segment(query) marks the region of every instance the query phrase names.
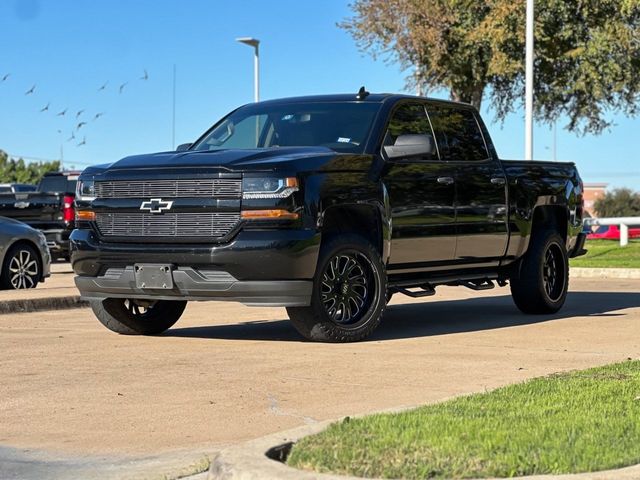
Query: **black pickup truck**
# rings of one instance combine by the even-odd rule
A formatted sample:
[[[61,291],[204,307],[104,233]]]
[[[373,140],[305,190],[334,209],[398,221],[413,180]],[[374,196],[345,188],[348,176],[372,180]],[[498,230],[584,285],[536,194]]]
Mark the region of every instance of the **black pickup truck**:
[[[0,191],[0,215],[21,221],[43,232],[47,239],[47,244],[54,259],[69,257],[69,236],[74,227],[75,216],[74,205],[76,182],[80,172],[71,171],[46,173],[35,190],[28,190],[21,188],[5,192]]]
[[[370,94],[363,89],[356,95],[334,95],[282,99],[246,105],[224,117],[194,143],[181,146],[177,151],[128,157],[114,163],[85,169],[78,182],[76,227],[71,236],[72,262],[81,296],[90,300],[94,313],[107,328],[122,334],[158,334],[175,324],[189,300],[233,300],[249,305],[285,306],[294,326],[306,338],[319,341],[347,342],[363,339],[379,325],[389,298],[398,292],[414,297],[433,295],[438,285],[457,285],[479,290],[510,284],[515,305],[526,314],[554,313],[564,305],[568,287],[568,257],[583,254],[583,184],[573,163],[500,161],[479,113],[469,105],[402,95]]]

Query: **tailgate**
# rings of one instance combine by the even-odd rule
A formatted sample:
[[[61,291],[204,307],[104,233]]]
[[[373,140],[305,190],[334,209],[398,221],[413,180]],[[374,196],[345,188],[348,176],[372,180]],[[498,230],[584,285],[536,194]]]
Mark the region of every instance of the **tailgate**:
[[[0,215],[22,221],[37,228],[49,228],[53,224],[58,224],[63,220],[61,208],[62,195],[55,193],[28,192],[24,193],[6,194],[0,195]]]

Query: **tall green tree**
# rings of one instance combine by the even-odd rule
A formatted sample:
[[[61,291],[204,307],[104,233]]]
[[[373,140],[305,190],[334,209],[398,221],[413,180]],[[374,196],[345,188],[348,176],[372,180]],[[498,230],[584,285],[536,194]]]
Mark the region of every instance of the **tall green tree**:
[[[520,106],[524,97],[525,31],[526,2],[519,0],[355,0],[350,6],[355,15],[338,24],[353,36],[361,50],[376,57],[382,56],[413,72],[408,80],[411,85],[419,84],[428,90],[447,89],[453,100],[468,102],[479,108],[484,99],[488,99],[500,120]],[[562,115],[569,117],[568,130],[580,133],[599,133],[610,126],[610,115],[616,111],[631,116],[637,115],[640,95],[640,0],[536,0],[535,114],[539,120],[550,123]]]
[[[5,151],[0,150],[0,183],[18,183],[37,184],[44,175],[46,173],[60,170],[60,161],[46,162],[25,162],[22,158],[18,159],[10,158]]]
[[[613,217],[640,217],[640,193],[637,193],[627,188],[622,188],[608,192],[602,197],[595,201],[594,208],[598,216],[602,218]]]

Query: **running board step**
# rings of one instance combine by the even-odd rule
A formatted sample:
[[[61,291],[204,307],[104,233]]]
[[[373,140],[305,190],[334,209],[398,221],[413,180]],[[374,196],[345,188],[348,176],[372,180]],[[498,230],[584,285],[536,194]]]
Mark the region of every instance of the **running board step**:
[[[413,298],[419,298],[423,297],[432,296],[436,293],[434,288],[430,285],[425,285],[420,287],[423,291],[412,291],[406,288],[400,287],[393,287],[393,291],[406,295]]]
[[[486,290],[490,290],[495,288],[495,284],[490,280],[485,280],[481,281],[466,281],[460,282],[460,285],[464,286],[470,289],[477,291]]]

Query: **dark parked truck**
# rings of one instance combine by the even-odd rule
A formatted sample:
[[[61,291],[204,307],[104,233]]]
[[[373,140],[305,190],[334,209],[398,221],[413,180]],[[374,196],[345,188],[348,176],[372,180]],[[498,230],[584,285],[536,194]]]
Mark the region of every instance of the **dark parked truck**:
[[[87,168],[78,180],[77,225],[71,236],[72,260],[77,286],[105,327],[122,334],[157,334],[171,327],[180,317],[188,300],[233,300],[249,305],[286,307],[295,328],[308,340],[345,342],[363,339],[379,325],[389,298],[398,292],[414,297],[433,295],[438,285],[456,285],[481,290],[509,284],[516,306],[527,314],[555,313],[564,304],[568,287],[568,258],[584,253],[582,227],[583,185],[573,163],[500,161],[478,111],[468,105],[400,95],[369,94],[362,89],[359,94],[292,98],[245,105],[222,119],[193,144],[181,146],[178,151],[128,157],[112,164]]]
[[[69,236],[74,227],[74,201],[76,186],[76,182],[80,172],[64,171],[66,172],[54,172],[45,174],[35,190],[15,189],[11,192],[0,192],[0,216],[8,217],[23,222],[45,234],[50,251],[53,258],[69,258]]]

